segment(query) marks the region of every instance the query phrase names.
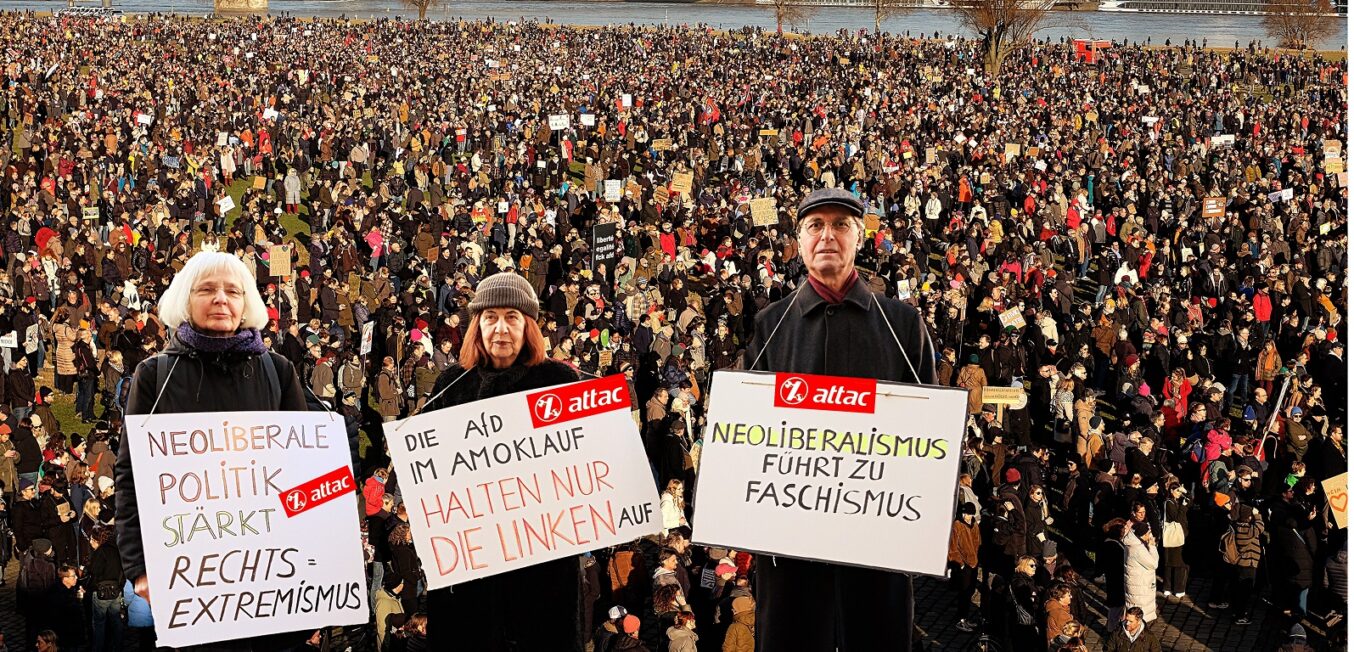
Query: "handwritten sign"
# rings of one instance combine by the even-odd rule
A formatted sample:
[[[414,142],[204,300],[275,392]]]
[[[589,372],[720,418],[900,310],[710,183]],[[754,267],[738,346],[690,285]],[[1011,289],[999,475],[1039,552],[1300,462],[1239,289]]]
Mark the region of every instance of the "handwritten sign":
[[[999,314],[1000,323],[1003,329],[1013,327],[1018,329],[1026,326],[1026,321],[1019,308],[1011,308]]]
[[[97,206],[87,206],[82,208],[82,216],[84,220],[98,220],[100,216],[100,212]]]
[[[18,335],[16,331],[11,331],[0,337],[0,348],[9,348],[11,349],[18,348]]]
[[[620,202],[622,191],[622,180],[616,179],[609,179],[604,181],[604,199],[609,202]]]
[[[651,143],[651,147],[656,151],[667,151],[672,149],[672,140],[669,138],[662,138],[660,139],[654,139]]]
[[[362,325],[360,351],[360,355],[364,356],[370,353],[372,349],[375,321],[368,321]]]
[[[1204,218],[1219,218],[1225,216],[1226,198],[1218,196],[1204,198],[1202,206],[1202,214]]]
[[[556,115],[549,115],[548,120],[549,128],[553,131],[563,130],[569,128],[569,116],[566,114],[558,114]]]
[[[128,418],[126,441],[136,473],[134,478],[156,631],[160,645],[181,647],[269,634],[367,622],[369,613],[360,534],[351,496],[358,488],[349,467],[350,453],[343,422],[323,413],[289,412],[173,413]]]
[[[674,175],[671,185],[671,191],[689,197],[691,192],[693,176],[692,172],[681,172]]]
[[[984,386],[981,391],[981,399],[983,403],[989,403],[1001,405],[1012,405],[1021,403],[1025,398],[1025,390],[1020,387]]]
[[[414,544],[432,590],[622,543],[658,532],[657,495],[639,432],[630,414],[631,404],[623,375],[512,394],[422,414],[386,424],[385,431],[410,517]]]
[[[222,215],[224,215],[236,207],[236,205],[232,197],[228,195],[216,202]]]
[[[1323,154],[1325,159],[1335,158],[1339,158],[1342,147],[1341,141],[1337,139],[1329,139],[1323,141]]]
[[[596,122],[596,115],[594,114],[584,113],[580,115],[580,123],[584,126],[595,126]]]
[[[1007,161],[1009,161],[1020,156],[1022,149],[1021,145],[1017,143],[1006,143],[1005,145],[1004,154]]]
[[[290,276],[292,272],[291,259],[291,247],[288,245],[272,245],[269,250],[269,260],[270,276],[285,277]]]
[[[701,544],[869,567],[937,575],[944,572],[967,409],[967,395],[963,390],[898,384],[868,379],[780,373],[718,371],[714,374],[699,479],[695,514],[693,540]]]
[[[1332,513],[1336,525],[1341,528],[1347,528],[1348,518],[1347,514],[1348,504],[1348,473],[1343,473],[1337,476],[1322,481],[1322,486]]]
[[[762,198],[754,199],[750,201],[751,215],[754,226],[775,226],[779,223],[776,201],[774,197],[764,197]]]

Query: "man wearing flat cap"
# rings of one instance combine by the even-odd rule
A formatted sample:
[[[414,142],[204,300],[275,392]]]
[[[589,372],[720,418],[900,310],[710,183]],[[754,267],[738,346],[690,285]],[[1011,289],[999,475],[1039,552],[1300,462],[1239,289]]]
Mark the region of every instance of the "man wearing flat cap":
[[[797,235],[800,254],[809,274],[804,286],[757,314],[754,336],[745,354],[748,370],[860,377],[896,382],[935,384],[935,352],[921,314],[911,304],[872,294],[855,270],[854,260],[864,238],[864,204],[850,192],[838,189],[820,189],[809,194],[799,205]],[[780,557],[757,561],[757,649],[761,652],[796,650],[811,652],[910,651],[913,616],[913,589],[910,577],[901,573]]]

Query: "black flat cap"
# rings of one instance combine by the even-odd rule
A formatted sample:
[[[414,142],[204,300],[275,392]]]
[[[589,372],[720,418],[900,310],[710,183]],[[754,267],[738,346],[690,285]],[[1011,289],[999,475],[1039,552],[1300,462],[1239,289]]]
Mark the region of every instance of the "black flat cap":
[[[797,219],[802,219],[807,214],[814,210],[827,206],[838,206],[845,209],[856,217],[863,217],[865,210],[864,204],[854,195],[848,191],[837,188],[824,188],[813,191],[800,202],[797,213]]]

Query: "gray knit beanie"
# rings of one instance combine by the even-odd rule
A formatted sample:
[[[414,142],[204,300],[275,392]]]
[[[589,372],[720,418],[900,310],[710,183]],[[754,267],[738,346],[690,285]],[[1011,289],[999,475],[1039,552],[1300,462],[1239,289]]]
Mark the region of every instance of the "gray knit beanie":
[[[474,316],[486,308],[515,308],[533,320],[537,318],[539,313],[539,301],[532,286],[521,276],[514,272],[502,272],[483,279],[476,289],[476,294],[467,307]]]

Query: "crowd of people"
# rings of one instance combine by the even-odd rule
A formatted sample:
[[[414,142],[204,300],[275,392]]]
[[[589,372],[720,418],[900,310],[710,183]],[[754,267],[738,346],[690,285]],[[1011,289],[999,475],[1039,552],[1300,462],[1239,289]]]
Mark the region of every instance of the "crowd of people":
[[[982,632],[1003,649],[1085,651],[1093,629],[1107,650],[1158,650],[1158,605],[1186,599],[1240,629],[1258,623],[1343,629],[1346,541],[1321,483],[1346,470],[1347,62],[1266,49],[1116,44],[1086,62],[1067,41],[1035,41],[1016,50],[998,75],[983,70],[980,42],[855,33],[808,37],[690,27],[575,28],[525,23],[143,18],[112,21],[1,13],[0,26],[0,336],[0,482],[11,545],[0,546],[0,561],[20,564],[18,603],[28,622],[21,649],[120,650],[129,636],[154,649],[151,614],[113,523],[131,485],[114,476],[136,368],[165,347],[196,346],[157,304],[193,254],[224,251],[245,263],[268,310],[259,345],[294,363],[307,403],[347,417],[362,488],[376,648],[425,650],[430,610],[405,508],[384,447],[382,424],[431,407],[440,374],[461,362],[480,280],[508,271],[526,279],[545,358],[588,375],[625,374],[662,501],[662,534],[578,559],[577,637],[551,649],[752,652],[756,647],[757,564],[751,553],[691,545],[690,527],[710,373],[745,367],[758,314],[806,283],[794,208],[811,189],[842,188],[867,207],[855,269],[870,292],[915,306],[930,330],[937,383],[968,389],[970,417],[948,559],[961,630]],[[1017,404],[985,404],[983,387],[1024,387]],[[1108,596],[1101,610],[1084,599],[1092,581]],[[1191,573],[1207,577],[1207,595],[1191,594]],[[73,400],[75,416],[59,419],[54,405]],[[773,198],[774,213],[752,212],[759,198]]]

